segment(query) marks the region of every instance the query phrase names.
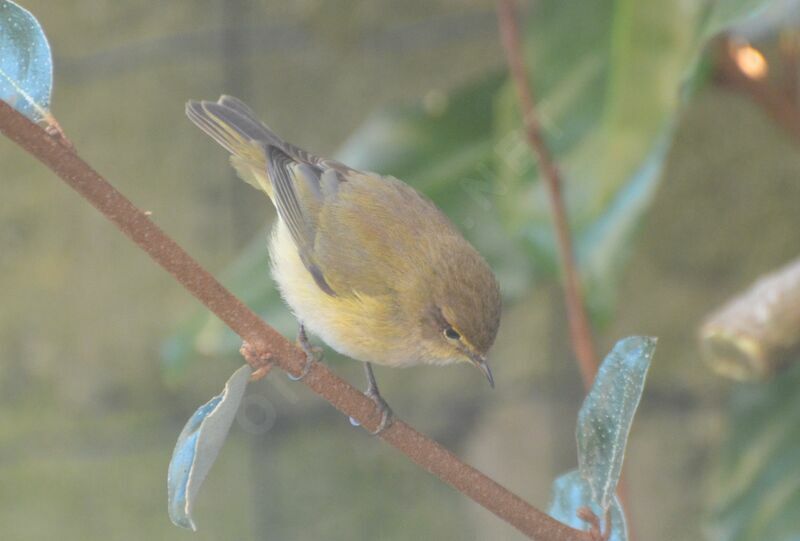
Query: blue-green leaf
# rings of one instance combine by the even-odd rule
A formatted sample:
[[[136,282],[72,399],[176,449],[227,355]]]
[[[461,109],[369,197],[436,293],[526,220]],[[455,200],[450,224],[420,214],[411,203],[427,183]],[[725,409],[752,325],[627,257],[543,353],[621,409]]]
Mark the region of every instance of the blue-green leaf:
[[[579,471],[590,488],[592,499],[604,510],[608,509],[613,500],[622,466],[627,440],[634,415],[640,401],[646,375],[655,349],[656,339],[649,337],[630,337],[619,341],[600,366],[593,385],[579,412],[577,432]]]
[[[216,396],[197,410],[184,427],[178,438],[168,469],[168,509],[170,518],[175,525],[194,530],[196,526],[191,516],[191,511],[201,485],[211,468],[226,438],[240,404],[252,371],[248,365],[243,365],[228,380],[222,393]]]
[[[34,16],[29,12],[10,0],[0,0],[0,99],[8,103],[33,121],[40,121],[48,119],[53,76],[52,58],[49,43],[40,25]]]
[[[549,515],[563,523],[580,530],[585,530],[587,525],[584,521],[577,516],[578,510],[583,507],[589,507],[603,522],[603,528],[607,528],[604,522],[605,514],[592,498],[591,490],[587,482],[583,479],[578,470],[573,470],[556,479],[553,484],[553,492],[550,507],[548,511]],[[622,509],[615,494],[610,505],[610,517],[612,526],[609,541],[628,541],[627,526]]]
[[[553,493],[549,514],[560,521],[578,529],[585,529],[587,523],[577,516],[579,508],[587,507],[604,522],[608,511],[612,525],[611,541],[627,541],[627,528],[622,510],[616,495],[616,488],[621,470],[628,436],[634,415],[640,401],[645,379],[656,344],[656,338],[635,336],[620,340],[606,357],[598,370],[594,383],[579,412],[576,434],[579,468],[559,477],[553,484]]]

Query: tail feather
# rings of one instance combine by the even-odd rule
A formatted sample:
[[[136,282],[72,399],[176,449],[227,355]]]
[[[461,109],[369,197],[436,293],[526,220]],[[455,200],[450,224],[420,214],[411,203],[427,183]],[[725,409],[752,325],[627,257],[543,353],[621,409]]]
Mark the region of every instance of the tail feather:
[[[255,166],[265,167],[266,159],[264,144],[272,144],[271,140],[278,138],[264,127],[260,127],[251,120],[232,109],[214,103],[190,101],[186,107],[186,113],[189,119],[208,135],[232,154],[250,162]]]
[[[203,110],[209,115],[215,118],[217,122],[236,132],[242,138],[254,142],[258,142],[266,146],[275,146],[279,148],[285,147],[286,143],[255,117],[251,115],[243,114],[240,110],[219,103],[209,102],[201,102]]]
[[[231,164],[243,180],[257,189],[263,190],[272,198],[272,187],[267,175],[267,158],[266,151],[269,146],[283,147],[286,143],[282,140],[256,118],[255,113],[247,106],[235,98],[223,95],[217,103],[205,101],[189,101],[186,105],[186,114],[190,120],[231,154]]]
[[[231,154],[231,163],[243,180],[272,197],[272,186],[268,176],[268,153],[270,147],[277,148],[294,161],[310,166],[318,178],[325,169],[331,168],[344,175],[352,170],[346,166],[333,160],[322,159],[283,140],[261,121],[250,107],[234,97],[222,95],[217,102],[205,101],[189,101],[186,105],[186,114],[190,120]]]
[[[244,116],[257,120],[258,116],[249,106],[237,98],[227,95],[221,95],[217,102],[219,104],[235,110]]]

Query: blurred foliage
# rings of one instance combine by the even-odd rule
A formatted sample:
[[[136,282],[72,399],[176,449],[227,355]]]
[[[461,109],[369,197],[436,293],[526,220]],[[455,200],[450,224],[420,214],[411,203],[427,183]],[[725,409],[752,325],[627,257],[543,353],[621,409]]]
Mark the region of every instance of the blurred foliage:
[[[713,33],[739,20],[770,0],[752,1],[732,0],[674,3],[658,1],[604,0],[588,3],[547,0],[536,3],[526,23],[527,62],[535,78],[539,114],[548,142],[565,176],[564,191],[590,307],[598,320],[610,317],[618,278],[628,254],[631,239],[655,192],[680,108],[704,46]],[[536,280],[552,279],[558,266],[546,194],[522,130],[514,90],[500,71],[447,93],[431,92],[416,105],[390,108],[369,118],[345,143],[335,157],[351,166],[400,177],[433,199],[484,253],[497,273],[506,296],[514,298],[528,290]],[[162,350],[170,379],[176,378],[195,354],[232,354],[239,340],[210,314],[197,314],[180,327]],[[238,296],[268,319],[279,301],[264,269],[265,240],[262,235],[239,258],[228,284]]]
[[[713,507],[711,519],[713,538],[727,541],[793,541],[800,535],[800,456],[800,364],[796,362],[789,371],[780,375],[769,383],[742,385],[734,395],[729,420],[729,435],[722,449],[720,465],[712,491]]]
[[[711,2],[703,23],[702,38],[708,39],[727,28],[742,23],[750,23],[749,19],[759,16],[769,9],[787,7],[792,0],[725,0],[717,2]],[[777,19],[774,23],[780,22]]]

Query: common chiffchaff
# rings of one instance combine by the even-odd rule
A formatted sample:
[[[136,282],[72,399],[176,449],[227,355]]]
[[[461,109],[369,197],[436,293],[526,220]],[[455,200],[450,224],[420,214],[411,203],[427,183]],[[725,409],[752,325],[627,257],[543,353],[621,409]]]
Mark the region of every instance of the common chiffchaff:
[[[496,279],[487,263],[431,201],[397,178],[355,170],[339,162],[317,157],[282,140],[257,118],[254,112],[238,99],[224,95],[216,102],[190,101],[185,109],[190,120],[231,153],[231,163],[243,180],[267,194],[275,206],[279,217],[269,244],[272,273],[286,302],[303,325],[340,353],[367,363],[371,395],[389,412],[376,390],[369,362],[390,366],[467,362],[479,368],[493,385],[486,355],[494,341],[500,321],[501,299]]]

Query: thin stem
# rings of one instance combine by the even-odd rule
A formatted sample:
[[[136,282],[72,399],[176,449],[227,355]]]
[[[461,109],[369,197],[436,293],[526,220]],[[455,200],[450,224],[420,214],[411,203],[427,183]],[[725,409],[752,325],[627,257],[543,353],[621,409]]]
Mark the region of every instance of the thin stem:
[[[94,206],[209,309],[258,352],[269,354],[278,367],[294,375],[300,374],[305,364],[305,355],[221,285],[218,281],[126,198],[78,156],[75,150],[63,144],[0,100],[0,131],[44,164]],[[378,436],[397,449],[418,465],[436,476],[533,539],[548,541],[588,541],[587,534],[567,526],[551,518],[476,469],[463,462],[451,452],[398,419]],[[320,363],[315,363],[302,382],[344,414],[356,419],[369,430],[376,430],[382,414],[374,402]]]
[[[584,387],[587,391],[591,388],[599,364],[593,343],[592,332],[585,304],[573,248],[566,208],[561,191],[562,181],[560,172],[554,158],[545,142],[540,122],[536,115],[534,95],[524,60],[523,48],[516,19],[515,0],[497,0],[498,23],[510,73],[515,85],[523,117],[526,137],[534,154],[538,159],[539,167],[547,188],[561,264],[565,300],[572,347],[578,362]],[[624,473],[621,473],[617,489],[617,493],[624,507],[627,507],[627,484],[624,480]]]
[[[563,278],[563,283],[572,347],[577,358],[584,385],[587,390],[591,387],[598,365],[598,360],[594,349],[591,329],[584,302],[574,254],[566,210],[561,191],[561,175],[556,163],[544,140],[541,126],[535,112],[533,93],[526,71],[518,28],[515,18],[515,6],[513,0],[497,0],[497,9],[499,26],[510,72],[516,88],[522,112],[527,140],[538,160],[540,170],[548,190]]]

